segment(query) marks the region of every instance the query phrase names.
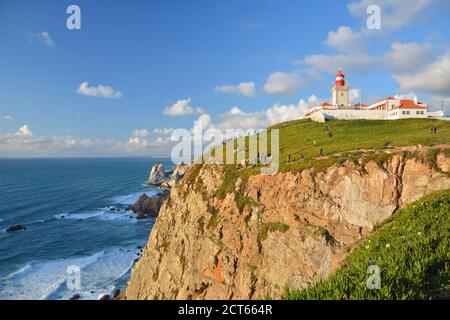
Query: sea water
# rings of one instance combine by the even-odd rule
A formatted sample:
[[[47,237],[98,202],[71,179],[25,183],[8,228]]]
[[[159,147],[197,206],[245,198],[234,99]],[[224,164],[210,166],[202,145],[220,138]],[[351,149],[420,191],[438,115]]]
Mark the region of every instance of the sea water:
[[[168,169],[171,165],[169,159],[134,158],[96,159],[0,159],[0,299],[68,299],[78,294],[81,299],[95,299],[104,294],[110,294],[116,289],[123,289],[128,281],[130,271],[148,238],[155,219],[137,220],[131,212],[124,211],[128,205],[134,203],[143,192],[149,195],[159,192],[157,188],[146,186],[145,182],[152,166],[157,162],[162,162]],[[74,275],[69,272],[74,265],[78,269],[79,285],[68,285],[68,281]],[[22,224],[27,230],[12,233],[6,232],[7,227]]]

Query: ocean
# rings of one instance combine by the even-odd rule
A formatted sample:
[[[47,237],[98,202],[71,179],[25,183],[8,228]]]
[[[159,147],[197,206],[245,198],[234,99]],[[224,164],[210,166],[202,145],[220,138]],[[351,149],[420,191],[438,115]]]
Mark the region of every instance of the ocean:
[[[126,206],[135,202],[142,193],[149,195],[156,193],[158,189],[145,184],[152,166],[158,161],[163,163],[167,170],[171,168],[170,159],[132,158],[95,159],[0,159],[0,299],[68,299],[78,294],[81,299],[97,299],[103,294],[110,294],[116,289],[123,289],[127,283],[131,269],[143,246],[145,246],[155,219],[136,220],[131,212],[125,212]],[[25,226],[26,230],[12,233],[6,232],[6,228],[19,224]]]

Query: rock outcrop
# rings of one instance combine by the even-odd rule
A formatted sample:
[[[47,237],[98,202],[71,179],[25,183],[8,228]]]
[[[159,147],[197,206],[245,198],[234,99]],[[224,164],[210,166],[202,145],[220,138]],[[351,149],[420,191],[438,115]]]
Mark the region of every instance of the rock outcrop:
[[[165,181],[169,179],[168,178],[164,169],[164,165],[160,163],[156,163],[152,168],[151,171],[147,184],[150,185],[156,185],[158,186]]]
[[[170,197],[164,203],[141,258],[134,267],[125,295],[126,299],[253,299],[269,297],[280,298],[285,287],[303,288],[328,276],[339,267],[349,251],[362,239],[368,235],[375,225],[392,215],[397,209],[435,190],[450,188],[449,168],[450,160],[443,152],[433,161],[400,151],[381,163],[374,160],[366,162],[345,161],[342,165],[335,165],[317,173],[313,168],[299,172],[278,173],[272,176],[260,175],[251,176],[247,181],[237,178],[229,192],[223,192],[223,185],[230,182],[225,168],[217,165],[192,166],[177,186],[171,190]],[[419,149],[415,151],[426,155],[426,149]]]
[[[167,180],[161,183],[161,187],[169,189],[175,187],[176,185],[186,173],[189,167],[187,164],[181,163],[182,164],[177,164],[173,170],[171,177]]]
[[[141,195],[137,201],[132,205],[128,206],[127,209],[133,211],[136,215],[136,219],[142,219],[150,217],[157,217],[164,200],[168,197],[169,193],[167,190],[164,190],[153,196],[149,197],[145,193]]]
[[[6,232],[15,232],[27,230],[25,229],[27,228],[21,225],[14,225],[16,226],[12,226],[6,229]]]
[[[168,172],[164,171],[164,165],[160,163],[156,163],[152,168],[147,184],[152,185],[160,186],[167,189],[173,188],[181,179],[184,176],[188,169],[189,165],[183,163],[177,164],[173,170]]]

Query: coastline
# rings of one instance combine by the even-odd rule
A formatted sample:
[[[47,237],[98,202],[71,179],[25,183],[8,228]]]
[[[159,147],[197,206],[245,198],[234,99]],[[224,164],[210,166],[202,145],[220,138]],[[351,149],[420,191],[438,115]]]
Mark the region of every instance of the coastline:
[[[0,210],[0,250],[5,253],[0,259],[0,299],[33,299],[63,300],[72,298],[96,300],[105,295],[115,296],[116,289],[125,289],[131,270],[148,238],[154,223],[154,218],[139,220],[133,217],[133,213],[124,209],[132,204],[144,193],[150,196],[157,193],[161,189],[147,186],[144,180],[154,162],[149,163],[147,159],[67,160],[4,161],[6,170],[9,165],[15,168],[21,168],[26,165],[26,170],[36,171],[36,180],[32,176],[33,184],[18,184],[13,172],[18,170],[9,170],[10,177],[0,183],[0,190],[4,190]],[[67,289],[67,268],[74,265],[80,267],[81,275],[81,289]],[[57,177],[39,185],[42,168],[35,168],[43,165],[50,167],[59,167],[68,178]],[[16,224],[23,224],[27,230],[8,233],[5,229]],[[20,194],[31,194],[23,201],[19,200]],[[106,167],[96,176],[90,172],[97,172],[101,167]],[[54,169],[48,169],[49,176],[57,176],[52,173]],[[28,246],[17,246],[17,242]]]

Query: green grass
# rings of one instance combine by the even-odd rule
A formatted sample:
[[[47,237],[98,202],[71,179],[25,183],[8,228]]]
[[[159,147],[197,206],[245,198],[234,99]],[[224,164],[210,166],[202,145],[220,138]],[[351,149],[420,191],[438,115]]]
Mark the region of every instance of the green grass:
[[[218,210],[215,207],[211,206],[208,209],[209,214],[210,212],[210,217],[208,226],[213,229],[216,229],[221,219],[220,219]]]
[[[257,235],[258,242],[260,242],[266,240],[269,232],[274,232],[276,231],[284,233],[285,232],[289,229],[289,226],[285,224],[276,222],[265,222],[267,223],[263,223],[259,226],[258,237]]]
[[[330,276],[327,280],[319,282],[311,287],[303,290],[298,290],[294,288],[286,289],[284,299],[427,299],[439,297],[450,298],[449,286],[450,276],[450,190],[433,193],[400,210],[383,223],[379,225],[371,236],[353,250],[346,259],[343,267]],[[381,290],[367,289],[367,269],[370,261],[374,261],[381,271]]]
[[[313,167],[316,173],[323,171],[335,164],[343,163],[347,158],[354,161],[362,155],[363,151],[370,154],[365,156],[365,161],[374,160],[380,163],[387,161],[390,156],[383,152],[373,152],[372,150],[383,150],[389,147],[398,147],[412,145],[433,145],[450,143],[450,122],[441,120],[427,119],[408,119],[384,121],[378,120],[334,120],[323,124],[307,119],[283,123],[270,127],[268,136],[270,136],[270,129],[279,129],[280,145],[279,172],[299,171]],[[253,167],[241,168],[233,164],[225,164],[225,180],[214,194],[220,198],[224,198],[226,194],[233,191],[238,178],[246,182],[250,176],[260,173],[261,163]],[[221,152],[225,160],[225,148],[221,145],[213,149],[212,153]],[[430,134],[430,127],[435,127],[439,130],[437,134]],[[246,157],[248,157],[248,137],[246,137]],[[320,149],[322,149],[324,157],[320,159]],[[290,154],[291,163],[287,163],[287,159]],[[327,127],[332,133],[330,138]],[[272,151],[269,144],[268,152]]]
[[[450,122],[441,120],[429,119],[373,120],[336,120],[330,121],[325,124],[319,123],[306,119],[283,123],[270,127],[269,129],[280,129],[280,171],[301,170],[315,165],[320,169],[328,166],[339,161],[339,157],[323,160],[316,160],[320,155],[321,148],[324,156],[332,156],[336,154],[353,150],[372,149],[384,149],[388,147],[397,147],[411,145],[430,145],[450,143]],[[437,134],[430,134],[430,127],[436,127],[438,130]],[[287,157],[291,155],[291,164],[287,164]],[[332,133],[331,138],[328,133],[327,126]],[[224,148],[220,146],[216,148],[222,149],[224,155]]]
[[[219,188],[215,191],[215,196],[221,199],[225,198],[226,194],[232,191],[233,191],[234,187],[239,175],[237,171],[233,169],[231,165],[227,165],[225,168],[225,172],[223,182]]]
[[[257,203],[251,198],[250,197],[242,195],[235,199],[236,200],[236,204],[240,212],[243,212],[243,209],[247,207],[248,208],[254,208],[259,207],[259,204]]]
[[[331,139],[324,125],[308,120],[301,120],[290,122],[285,127],[281,124],[271,127],[280,129],[280,171],[301,170],[316,165],[313,158],[319,157],[321,147],[325,156],[331,156],[337,153],[347,152],[352,150],[371,149],[383,149],[388,146],[397,147],[412,145],[432,145],[450,142],[450,123],[446,121],[427,119],[406,119],[397,121],[354,120],[350,121],[340,120],[326,122],[333,133]],[[439,132],[435,135],[430,134],[430,127],[437,127]],[[287,155],[291,155],[292,164],[286,164]]]

